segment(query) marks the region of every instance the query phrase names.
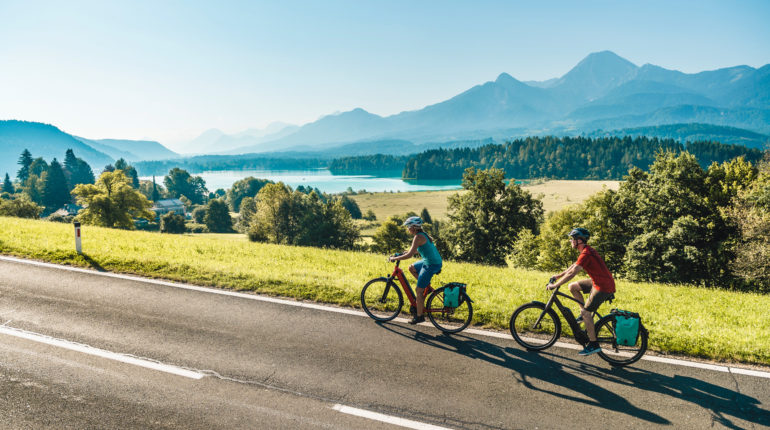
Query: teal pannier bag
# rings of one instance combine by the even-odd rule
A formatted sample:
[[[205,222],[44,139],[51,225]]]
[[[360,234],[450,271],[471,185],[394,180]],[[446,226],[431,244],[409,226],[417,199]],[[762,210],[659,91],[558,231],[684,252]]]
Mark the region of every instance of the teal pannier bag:
[[[455,283],[452,283],[445,285],[444,294],[444,307],[455,308],[459,306],[460,302],[460,298],[462,290],[464,290],[465,284]]]
[[[615,332],[617,344],[625,346],[632,346],[636,344],[638,340],[640,324],[640,317],[638,313],[614,309],[610,312],[615,316]]]

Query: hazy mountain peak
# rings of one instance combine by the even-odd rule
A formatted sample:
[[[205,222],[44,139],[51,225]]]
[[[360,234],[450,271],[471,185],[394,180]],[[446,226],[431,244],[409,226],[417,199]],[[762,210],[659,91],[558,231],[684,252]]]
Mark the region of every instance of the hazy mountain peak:
[[[497,78],[495,82],[499,84],[506,83],[510,83],[515,82],[513,83],[520,82],[507,73],[503,72]]]

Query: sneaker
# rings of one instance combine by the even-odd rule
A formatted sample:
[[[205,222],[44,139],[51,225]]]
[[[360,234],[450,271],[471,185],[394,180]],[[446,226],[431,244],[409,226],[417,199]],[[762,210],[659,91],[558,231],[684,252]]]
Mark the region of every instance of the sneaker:
[[[580,324],[583,322],[583,318],[582,314],[578,316],[576,320],[577,323]]]
[[[420,316],[416,316],[416,314],[412,319],[407,322],[410,324],[417,324],[425,321],[425,317],[424,315]]]
[[[579,355],[583,356],[587,356],[595,353],[600,351],[602,349],[601,348],[598,343],[598,342],[593,341],[595,342],[589,342],[582,351],[579,352]]]

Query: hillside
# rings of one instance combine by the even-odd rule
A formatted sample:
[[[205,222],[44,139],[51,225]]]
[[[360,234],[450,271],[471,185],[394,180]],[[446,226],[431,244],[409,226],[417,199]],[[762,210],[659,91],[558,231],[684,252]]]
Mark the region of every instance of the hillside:
[[[179,154],[175,153],[156,141],[131,140],[109,139],[103,139],[95,140],[78,137],[75,138],[96,149],[105,153],[116,159],[123,158],[129,162],[145,160],[158,160],[179,157]]]
[[[89,146],[54,126],[40,123],[11,120],[0,121],[0,161],[0,175],[4,175],[6,171],[14,179],[19,167],[17,160],[24,149],[28,149],[34,158],[41,157],[50,162],[54,157],[63,162],[66,149],[72,149],[77,157],[82,158],[95,170],[99,170],[106,165],[115,161],[112,157]]]
[[[587,134],[588,137],[630,136],[635,137],[647,136],[675,140],[679,142],[694,141],[715,140],[725,144],[740,145],[750,148],[767,149],[770,144],[770,135],[762,134],[739,128],[694,123],[692,124],[676,124],[657,126],[629,128],[607,131],[600,130]]]

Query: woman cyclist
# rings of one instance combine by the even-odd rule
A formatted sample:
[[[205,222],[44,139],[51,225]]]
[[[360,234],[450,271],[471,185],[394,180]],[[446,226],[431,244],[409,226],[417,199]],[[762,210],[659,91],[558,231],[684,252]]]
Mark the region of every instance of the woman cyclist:
[[[442,259],[431,237],[422,230],[423,220],[419,217],[413,216],[406,219],[403,224],[409,233],[414,236],[410,249],[404,253],[398,256],[389,257],[389,261],[405,260],[419,252],[423,259],[409,266],[410,273],[417,279],[416,294],[416,314],[408,323],[415,324],[425,321],[424,312],[424,289],[430,285],[430,281],[433,276],[441,271],[442,265]]]

